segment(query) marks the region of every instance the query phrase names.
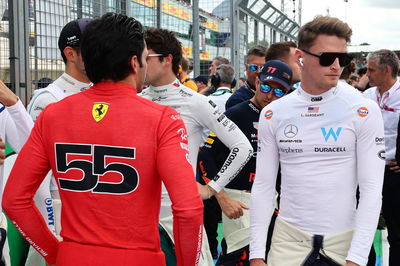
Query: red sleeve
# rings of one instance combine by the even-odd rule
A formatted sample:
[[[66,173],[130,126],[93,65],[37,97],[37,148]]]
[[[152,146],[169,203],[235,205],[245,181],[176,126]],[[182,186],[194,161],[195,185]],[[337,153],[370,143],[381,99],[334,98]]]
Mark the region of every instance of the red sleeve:
[[[181,118],[175,111],[168,107],[165,112],[159,127],[157,159],[157,165],[158,171],[168,191],[172,204],[174,227],[173,229],[177,260],[178,266],[189,265],[198,265],[202,238],[203,220],[203,205],[198,190],[192,167],[189,161],[187,144],[188,144],[187,136],[185,127]]]
[[[48,228],[42,216],[36,207],[33,199],[36,191],[50,169],[49,161],[42,138],[43,115],[40,115],[35,125],[27,142],[23,147],[19,155],[11,172],[5,188],[2,203],[3,209],[11,221],[24,238],[45,258],[48,263],[55,264],[58,247],[58,241]]]

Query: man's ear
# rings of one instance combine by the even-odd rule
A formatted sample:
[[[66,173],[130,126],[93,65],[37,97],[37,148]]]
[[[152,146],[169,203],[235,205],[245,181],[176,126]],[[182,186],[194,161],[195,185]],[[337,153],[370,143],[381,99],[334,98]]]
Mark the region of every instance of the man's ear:
[[[138,59],[136,55],[132,56],[131,59],[130,64],[132,69],[132,73],[134,74],[138,73],[138,70],[140,66],[139,63]]]
[[[76,54],[77,54],[75,50],[72,47],[68,46],[64,48],[63,52],[68,61],[74,62],[75,60]]]
[[[393,69],[389,66],[385,66],[384,73],[385,71],[385,75],[386,74],[390,76],[391,76],[392,70]]]
[[[303,66],[303,52],[301,50],[296,48],[295,55],[296,62],[301,66]]]

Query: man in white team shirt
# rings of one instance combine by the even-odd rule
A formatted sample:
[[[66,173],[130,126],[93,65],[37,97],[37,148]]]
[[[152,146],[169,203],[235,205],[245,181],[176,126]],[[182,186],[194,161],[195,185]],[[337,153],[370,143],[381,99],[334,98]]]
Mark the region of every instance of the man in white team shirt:
[[[149,53],[147,60],[148,66],[146,81],[150,86],[142,92],[142,96],[146,98],[161,104],[170,106],[178,112],[184,121],[187,131],[186,137],[186,132],[182,132],[182,136],[188,138],[189,160],[193,167],[194,173],[196,169],[198,150],[200,145],[204,128],[208,128],[219,136],[221,140],[231,151],[224,164],[215,178],[205,187],[199,186],[201,194],[206,198],[218,193],[217,196],[220,204],[225,205],[227,210],[233,216],[238,217],[243,214],[242,208],[245,206],[239,202],[230,199],[224,192],[220,192],[227,183],[232,180],[246,163],[252,154],[252,149],[251,145],[245,136],[232,121],[225,117],[214,102],[205,97],[184,86],[177,80],[176,75],[178,73],[179,65],[182,55],[182,49],[181,44],[176,38],[173,32],[161,29],[149,29],[146,34],[146,41]],[[165,192],[162,197],[161,216],[161,223],[165,228],[165,217],[170,217],[171,213],[170,202]],[[204,240],[203,244],[208,241]]]
[[[86,26],[92,19],[82,18],[67,23],[62,29],[59,37],[58,44],[65,66],[65,72],[57,79],[46,88],[36,90],[27,108],[33,120],[36,120],[42,110],[48,105],[88,88],[91,84],[86,74],[83,61],[80,50],[80,44],[83,31]],[[50,171],[39,188],[35,196],[35,202],[46,221],[49,227],[54,233],[59,234],[60,229],[60,216],[59,216],[61,205],[59,198],[57,186],[52,178]],[[44,259],[31,247],[27,262],[27,266],[32,265],[44,265]]]
[[[5,146],[4,142],[8,144],[15,152],[19,152],[28,138],[32,127],[33,127],[33,122],[22,103],[14,93],[0,80],[0,204],[2,197],[2,190],[5,183],[3,179],[5,154],[4,154],[3,150]],[[11,265],[8,250],[8,242],[6,238],[7,221],[4,214],[0,213],[0,265]]]
[[[266,106],[260,114],[259,129],[259,140],[255,182],[252,191],[250,259],[252,265],[265,265],[264,258],[267,229],[273,209],[276,175],[280,163],[282,176],[281,188],[280,212],[275,225],[271,249],[268,255],[268,266],[317,265],[365,265],[367,261],[378,220],[381,205],[384,159],[380,158],[384,154],[383,127],[382,116],[376,103],[364,97],[357,91],[341,85],[338,81],[344,66],[350,63],[351,58],[347,53],[347,46],[352,32],[348,25],[336,18],[319,16],[302,27],[299,32],[299,49],[296,53],[297,57],[303,63],[300,87],[294,92]],[[360,189],[360,199],[356,209],[356,194],[357,184]]]
[[[389,266],[400,265],[400,193],[400,168],[397,164],[395,159],[397,130],[399,118],[400,106],[400,82],[398,78],[400,63],[397,55],[393,51],[387,50],[380,50],[369,53],[367,57],[368,67],[366,75],[368,76],[370,85],[374,87],[368,89],[364,92],[364,96],[376,101],[381,109],[384,122],[386,154],[386,163],[384,179],[382,209],[388,231],[388,240],[390,245],[389,262]]]

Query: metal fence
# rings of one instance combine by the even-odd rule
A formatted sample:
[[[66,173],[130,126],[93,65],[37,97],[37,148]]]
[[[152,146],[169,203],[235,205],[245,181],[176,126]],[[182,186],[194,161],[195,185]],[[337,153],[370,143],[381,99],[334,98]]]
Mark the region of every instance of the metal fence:
[[[299,25],[267,0],[114,0],[0,0],[0,14],[1,18],[0,27],[0,78],[9,84],[26,104],[32,92],[37,86],[37,81],[44,77],[55,79],[64,71],[64,65],[58,47],[58,36],[63,26],[68,22],[77,18],[86,17],[98,17],[107,12],[123,13],[136,18],[148,27],[160,27],[174,31],[181,42],[184,56],[192,62],[194,69],[192,76],[207,75],[209,66],[214,57],[221,56],[228,58],[236,70],[236,78],[242,77],[244,72],[245,55],[248,49],[257,44],[268,45],[276,41],[295,40]]]

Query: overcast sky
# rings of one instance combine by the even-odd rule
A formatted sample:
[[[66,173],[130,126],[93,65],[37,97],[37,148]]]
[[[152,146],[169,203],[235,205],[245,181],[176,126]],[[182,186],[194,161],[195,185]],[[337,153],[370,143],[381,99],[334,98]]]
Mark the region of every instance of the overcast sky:
[[[329,14],[347,22],[353,30],[352,42],[349,51],[359,51],[367,49],[370,51],[380,49],[400,50],[400,0],[348,0],[347,4],[344,0],[302,0],[302,22],[303,24],[311,20],[318,14],[326,15],[329,8]],[[223,0],[200,0],[200,6],[208,10],[210,10]],[[293,4],[292,0],[285,0],[285,4],[289,7],[286,10],[290,13],[293,8]],[[281,0],[269,0],[273,5],[279,9],[281,8]],[[371,45],[367,47],[356,46],[362,43],[368,43]],[[292,13],[288,16],[292,19]],[[296,0],[296,5],[300,1]]]
[[[303,4],[302,23],[312,20],[315,15],[320,14],[326,15],[329,8],[329,14],[347,22],[353,30],[352,40],[350,50],[360,50],[364,47],[355,46],[365,42],[371,44],[368,50],[387,49],[396,50],[400,50],[400,0],[350,0],[346,3],[342,0],[302,0]]]

